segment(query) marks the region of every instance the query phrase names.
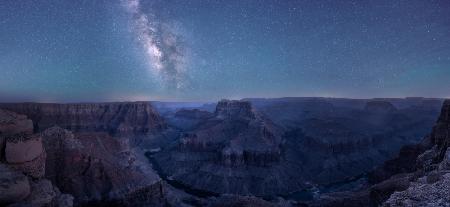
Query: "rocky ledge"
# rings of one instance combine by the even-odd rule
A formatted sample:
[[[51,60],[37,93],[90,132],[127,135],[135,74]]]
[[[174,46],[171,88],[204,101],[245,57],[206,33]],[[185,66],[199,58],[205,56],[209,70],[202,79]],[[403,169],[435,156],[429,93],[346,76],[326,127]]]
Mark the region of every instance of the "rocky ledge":
[[[8,110],[28,116],[34,123],[35,131],[42,131],[53,126],[57,125],[63,128],[76,132],[107,132],[112,135],[124,136],[131,135],[139,135],[157,132],[167,127],[163,120],[153,108],[150,102],[118,102],[116,103],[90,103],[68,104],[32,103],[16,103],[12,104],[6,103],[0,104],[0,108]]]

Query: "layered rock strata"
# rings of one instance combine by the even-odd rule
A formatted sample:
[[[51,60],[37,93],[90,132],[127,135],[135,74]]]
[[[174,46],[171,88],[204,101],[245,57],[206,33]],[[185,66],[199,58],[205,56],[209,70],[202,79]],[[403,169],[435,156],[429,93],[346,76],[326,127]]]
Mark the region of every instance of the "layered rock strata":
[[[112,135],[118,135],[123,136],[147,134],[157,132],[166,127],[163,120],[153,108],[150,102],[119,102],[115,103],[90,103],[68,104],[27,103],[0,104],[0,108],[6,109],[21,114],[28,116],[34,123],[36,131],[42,131],[55,125],[76,132],[107,132]]]
[[[292,181],[290,172],[286,172],[279,164],[281,157],[281,151],[280,147],[281,139],[280,132],[272,123],[254,110],[249,102],[224,100],[219,102],[212,117],[202,121],[193,131],[182,133],[176,145],[156,155],[156,159],[165,174],[178,181],[196,189],[200,189],[217,193],[228,193],[246,195],[272,195],[278,192],[285,192],[299,185],[296,181]]]
[[[51,182],[43,178],[45,174],[45,163],[46,155],[41,136],[37,134],[32,135],[33,129],[33,125],[32,121],[27,119],[26,116],[16,114],[16,113],[0,109],[0,137],[2,141],[1,152],[3,158],[0,163],[0,205],[19,206],[33,206],[37,207],[46,206],[60,206],[69,207],[73,205],[73,196],[66,194],[62,194],[57,187],[53,186]]]

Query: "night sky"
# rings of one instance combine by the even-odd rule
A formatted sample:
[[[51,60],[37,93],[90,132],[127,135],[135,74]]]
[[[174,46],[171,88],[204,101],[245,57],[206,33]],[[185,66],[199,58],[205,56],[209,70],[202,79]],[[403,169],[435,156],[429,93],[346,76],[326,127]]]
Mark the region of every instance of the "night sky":
[[[220,1],[188,0],[0,0],[0,101],[29,101],[52,102],[149,100],[215,100],[223,98],[307,96],[347,97],[353,98],[422,96],[431,97],[450,97],[450,1],[416,0],[325,1],[313,0],[307,1],[279,0],[226,0]]]

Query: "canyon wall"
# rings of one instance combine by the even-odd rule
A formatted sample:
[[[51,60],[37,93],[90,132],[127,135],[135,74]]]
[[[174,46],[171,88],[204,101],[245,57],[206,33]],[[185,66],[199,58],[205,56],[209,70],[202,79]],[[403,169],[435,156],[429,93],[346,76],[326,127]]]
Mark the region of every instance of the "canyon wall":
[[[163,120],[153,108],[150,102],[119,102],[115,103],[88,103],[66,104],[38,103],[4,103],[0,104],[0,108],[6,109],[17,113],[27,115],[34,123],[35,131],[42,131],[53,126],[57,125],[63,128],[76,132],[107,132],[112,135],[122,136],[139,135],[158,132],[167,127]]]

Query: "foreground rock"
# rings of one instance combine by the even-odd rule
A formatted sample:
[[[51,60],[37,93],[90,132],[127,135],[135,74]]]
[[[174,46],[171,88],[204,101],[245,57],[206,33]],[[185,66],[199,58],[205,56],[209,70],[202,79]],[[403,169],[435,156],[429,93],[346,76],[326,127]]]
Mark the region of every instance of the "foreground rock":
[[[33,124],[31,120],[27,120],[25,116],[16,114],[13,112],[2,110],[0,108],[0,138],[5,141],[2,144],[1,157],[4,157],[3,163],[0,163],[0,205],[17,206],[25,206],[42,207],[40,206],[71,207],[73,204],[73,197],[67,194],[63,194],[49,181],[42,178],[45,174],[45,163],[46,155],[41,136],[38,134],[30,135],[33,131]]]
[[[441,114],[429,138],[429,145],[426,151],[417,156],[415,160],[416,166],[415,172],[410,173],[414,175],[414,178],[407,189],[399,190],[391,195],[388,200],[384,203],[384,206],[445,206],[450,204],[450,195],[449,191],[450,181],[450,100],[446,100],[444,104]]]
[[[22,134],[12,135],[8,136],[6,140],[5,154],[6,162],[12,167],[34,178],[40,178],[44,176],[45,172],[45,164],[46,154],[43,147],[41,137],[38,135],[26,135]]]
[[[326,206],[351,206],[346,202],[353,200],[350,204],[355,206],[360,202],[365,201],[364,205],[393,207],[408,206],[447,206],[450,202],[449,198],[450,172],[450,99],[444,102],[441,114],[431,134],[424,139],[420,144],[404,147],[398,157],[387,162],[382,166],[371,174],[371,181],[376,183],[364,190],[357,192],[349,192],[345,193],[346,199],[341,196],[331,196],[333,202],[327,202],[323,195],[321,201]]]
[[[14,170],[3,164],[0,164],[0,204],[7,204],[12,203],[19,202],[23,200],[30,195],[30,185],[27,177],[20,172]]]

